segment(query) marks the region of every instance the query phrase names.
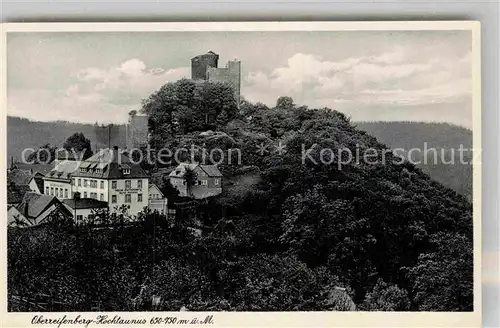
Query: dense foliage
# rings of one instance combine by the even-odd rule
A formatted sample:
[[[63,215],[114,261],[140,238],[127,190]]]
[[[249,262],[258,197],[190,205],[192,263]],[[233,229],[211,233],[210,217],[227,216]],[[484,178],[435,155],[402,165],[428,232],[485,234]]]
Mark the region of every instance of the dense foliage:
[[[90,227],[52,231],[51,227],[35,230],[9,230],[9,294],[53,293],[53,297],[66,302],[70,308],[89,309],[97,302],[106,310],[179,310],[182,306],[194,310],[292,311],[297,310],[442,311],[472,311],[472,206],[466,198],[432,180],[418,168],[397,158],[373,137],[354,127],[343,114],[329,109],[311,109],[294,105],[291,98],[281,97],[275,108],[243,101],[236,112],[231,99],[227,105],[212,103],[208,123],[195,125],[203,115],[200,105],[206,90],[190,81],[183,80],[167,85],[144,102],[145,111],[150,115],[154,143],[159,146],[185,145],[191,143],[211,149],[241,149],[243,163],[223,163],[224,193],[206,204],[177,206],[177,217],[172,221],[153,213],[145,213],[137,225],[112,224],[109,229],[94,230]],[[347,161],[337,153],[340,149],[362,152],[375,149],[377,162]],[[287,146],[280,154],[272,146],[266,154],[256,154],[256,145],[263,143],[274,145],[281,142]],[[216,95],[225,90],[225,85],[207,84],[207,88]],[[191,228],[195,216],[202,231],[201,235]],[[326,163],[319,161],[325,153],[333,154]],[[166,183],[160,187],[171,195],[172,187]],[[307,159],[303,161],[303,149],[310,149]],[[206,134],[207,124],[218,131]],[[151,300],[159,297],[161,301],[153,306]]]

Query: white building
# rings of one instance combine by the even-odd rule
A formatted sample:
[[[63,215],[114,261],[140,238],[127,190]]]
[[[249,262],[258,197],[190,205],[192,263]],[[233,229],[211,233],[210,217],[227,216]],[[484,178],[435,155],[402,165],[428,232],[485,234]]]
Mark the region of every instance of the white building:
[[[72,192],[79,192],[82,198],[92,198],[101,201],[107,202],[111,213],[115,211],[124,204],[129,208],[128,213],[132,216],[134,216],[148,206],[149,194],[148,177],[142,168],[137,164],[133,164],[127,156],[115,149],[104,149],[81,163],[77,172],[72,175]]]
[[[69,199],[73,198],[73,194],[75,191],[72,184],[72,175],[77,172],[81,161],[67,160],[63,160],[58,162],[56,166],[43,178],[44,184],[43,182],[44,194],[56,197],[60,199]]]
[[[161,214],[167,214],[168,207],[168,203],[167,199],[156,185],[152,183],[150,183],[149,188],[149,208],[154,211],[156,210],[157,211]]]

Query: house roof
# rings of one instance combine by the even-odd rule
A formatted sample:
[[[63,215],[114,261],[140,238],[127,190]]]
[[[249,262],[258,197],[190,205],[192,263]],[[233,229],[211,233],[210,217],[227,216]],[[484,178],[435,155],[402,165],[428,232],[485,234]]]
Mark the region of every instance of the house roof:
[[[169,175],[170,177],[174,177],[181,178],[183,177],[187,170],[194,170],[198,167],[204,171],[209,177],[222,177],[222,175],[216,165],[204,165],[196,163],[180,163]]]
[[[29,185],[22,185],[8,184],[7,189],[7,203],[10,204],[17,204],[21,203],[25,194],[30,191],[30,189]]]
[[[198,165],[206,172],[208,176],[213,177],[222,177],[222,174],[216,165],[200,165],[202,164]]]
[[[17,207],[18,210],[26,216],[25,209],[27,205],[27,218],[36,218],[42,214],[49,206],[55,203],[59,202],[59,200],[53,196],[43,194],[39,194],[32,192],[26,192],[21,202]]]
[[[72,209],[83,209],[102,208],[106,208],[108,207],[108,203],[103,201],[101,201],[91,198],[81,198],[79,199],[65,199],[62,201],[64,204]]]
[[[19,186],[22,185],[28,185],[33,175],[29,170],[21,169],[15,169],[8,172],[7,177],[7,181],[10,185],[12,183]]]
[[[43,193],[44,187],[44,183],[43,176],[39,176],[35,174],[32,178],[35,182],[37,186],[39,191]]]
[[[220,191],[213,190],[202,188],[203,189],[198,188],[194,188],[191,192],[192,197],[196,199],[201,199],[216,196],[220,194],[222,192]]]
[[[77,151],[73,149],[71,150],[70,150],[61,149],[56,152],[56,159],[61,160],[81,160],[83,157],[84,152],[82,151]]]
[[[149,193],[151,193],[151,189],[156,189],[157,193],[158,191],[160,195],[164,196],[162,192],[159,187],[155,184],[151,182],[150,181],[148,185],[148,189]]]
[[[55,164],[54,162],[47,164],[32,164],[17,162],[19,163],[13,163],[14,168],[20,169],[23,170],[27,170],[33,173],[38,172],[42,174],[42,175],[46,175],[49,172],[54,168]]]
[[[131,162],[129,157],[115,149],[102,149],[101,151],[81,163],[78,170],[72,175],[76,177],[89,177],[105,179],[138,178],[147,178],[148,176],[140,166]],[[130,174],[124,174],[123,169],[130,169]]]
[[[53,170],[50,171],[46,176],[46,178],[57,179],[70,179],[73,173],[78,170],[79,167],[81,163],[81,161],[69,160],[63,160],[56,165]]]

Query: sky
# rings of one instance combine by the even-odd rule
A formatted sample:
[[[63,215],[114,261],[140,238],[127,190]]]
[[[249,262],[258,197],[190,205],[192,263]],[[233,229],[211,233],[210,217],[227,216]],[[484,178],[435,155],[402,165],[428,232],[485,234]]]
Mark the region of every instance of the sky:
[[[239,59],[242,66],[242,96],[252,102],[261,102],[273,107],[278,96],[291,96],[297,104],[313,108],[326,107],[343,112],[354,121],[420,121],[445,122],[472,128],[472,35],[470,31],[289,31],[285,32],[62,32],[29,33],[11,32],[7,35],[7,114],[42,121],[61,120],[88,123],[122,123],[126,121],[128,111],[141,108],[141,101],[164,84],[190,75],[190,58],[210,50],[220,54],[219,67],[223,67],[228,60]]]

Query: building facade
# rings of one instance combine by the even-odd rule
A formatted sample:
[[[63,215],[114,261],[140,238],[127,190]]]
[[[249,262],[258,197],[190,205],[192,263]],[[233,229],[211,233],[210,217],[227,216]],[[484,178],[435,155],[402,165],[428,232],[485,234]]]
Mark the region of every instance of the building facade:
[[[78,172],[79,167],[83,161],[67,160],[62,160],[48,173],[43,177],[43,184],[44,194],[57,197],[59,199],[72,199],[75,192],[73,182],[72,175]]]
[[[148,206],[149,197],[148,192],[149,188],[148,184],[149,178],[139,165],[131,162],[129,158],[116,149],[103,149],[98,153],[81,163],[78,171],[73,174],[72,179],[72,190],[80,193],[81,198],[90,198],[108,203],[110,212],[118,212],[120,207],[124,205],[128,207],[128,213],[132,216],[134,216]]]

